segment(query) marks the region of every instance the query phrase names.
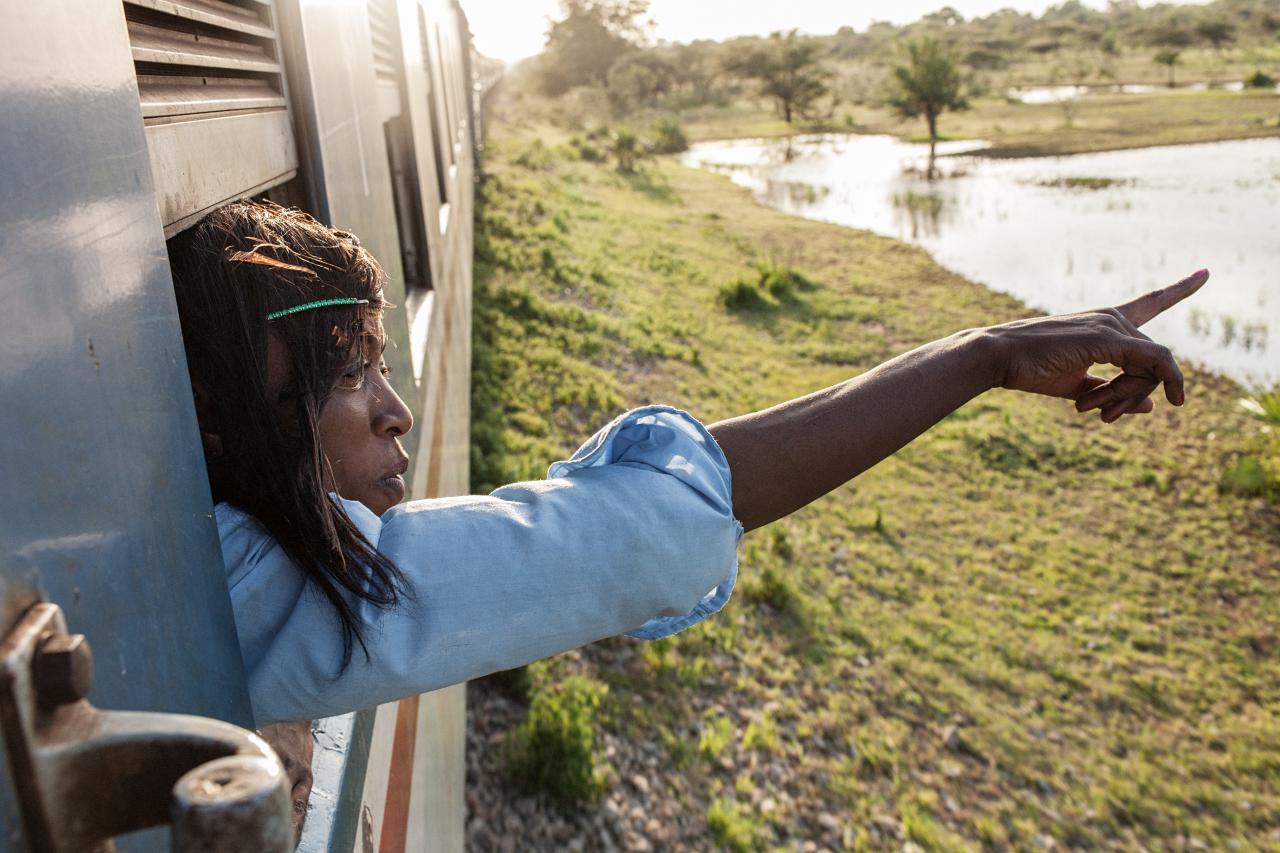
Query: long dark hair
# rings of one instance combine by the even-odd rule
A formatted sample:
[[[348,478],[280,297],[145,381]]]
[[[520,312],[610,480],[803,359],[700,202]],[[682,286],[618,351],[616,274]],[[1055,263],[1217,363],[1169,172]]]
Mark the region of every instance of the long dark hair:
[[[354,361],[367,357],[375,363],[383,345],[377,322],[385,305],[381,292],[386,274],[354,235],[326,227],[303,212],[268,203],[240,202],[219,209],[167,243],[201,431],[212,437],[206,444],[206,462],[214,500],[228,502],[254,517],[333,606],[343,632],[345,668],[357,641],[368,656],[354,605],[361,600],[383,607],[393,607],[407,590],[404,575],[364,537],[339,504],[328,497],[329,470],[318,440],[317,419],[336,382]],[[291,415],[283,424],[267,391],[267,338],[274,333],[286,344],[291,377],[282,398],[292,400]],[[267,321],[267,314],[329,297],[367,300],[367,304],[326,306]]]

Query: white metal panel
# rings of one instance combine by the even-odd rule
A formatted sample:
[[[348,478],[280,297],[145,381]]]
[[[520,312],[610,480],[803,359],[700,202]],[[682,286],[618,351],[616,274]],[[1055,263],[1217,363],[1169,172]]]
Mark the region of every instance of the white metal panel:
[[[226,201],[255,194],[292,177],[296,168],[297,156],[288,114],[284,110],[265,113],[218,116],[197,122],[181,121],[147,125],[146,134],[158,204],[168,234],[175,233]]]

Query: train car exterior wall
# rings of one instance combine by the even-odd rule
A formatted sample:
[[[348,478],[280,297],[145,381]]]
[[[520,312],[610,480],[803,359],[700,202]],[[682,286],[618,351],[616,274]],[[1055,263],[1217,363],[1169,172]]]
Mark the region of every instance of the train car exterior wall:
[[[7,631],[32,601],[61,602],[72,630],[84,633],[102,661],[90,700],[110,707],[180,711],[252,725],[225,588],[162,241],[221,204],[249,196],[303,206],[323,221],[358,234],[389,273],[388,357],[418,425],[409,438],[411,498],[460,494],[468,491],[473,177],[479,134],[467,23],[458,4],[449,0],[126,0],[120,5],[49,0],[9,8],[0,73],[4,111],[0,171],[10,190],[0,202],[5,252],[0,268],[0,300],[57,331],[37,339],[20,333],[0,346],[11,367],[0,371],[6,433],[0,449],[7,476],[0,525],[0,630]],[[462,685],[316,723],[315,787],[301,849],[311,851],[462,850],[465,696]],[[28,782],[15,776],[0,786],[1,849],[27,850],[14,793]],[[45,418],[41,402],[49,396],[78,401],[47,438],[21,428]],[[131,850],[167,849],[167,835],[155,832],[130,839]],[[53,365],[42,396],[30,394],[34,364]]]

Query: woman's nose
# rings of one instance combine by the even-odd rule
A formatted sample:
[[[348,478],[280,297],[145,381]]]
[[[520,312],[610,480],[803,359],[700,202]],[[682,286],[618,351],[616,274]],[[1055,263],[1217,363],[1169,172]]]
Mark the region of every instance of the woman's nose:
[[[412,412],[384,376],[379,378],[381,386],[377,390],[375,405],[376,409],[373,425],[375,433],[381,434],[386,433],[396,436],[404,435],[412,429],[414,422]]]

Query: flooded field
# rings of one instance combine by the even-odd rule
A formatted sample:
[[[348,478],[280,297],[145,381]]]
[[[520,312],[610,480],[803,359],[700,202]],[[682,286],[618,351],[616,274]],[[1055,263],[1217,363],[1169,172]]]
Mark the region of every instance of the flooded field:
[[[1280,140],[1254,140],[1164,147],[1047,158],[996,160],[963,155],[985,145],[973,142],[941,143],[939,149],[942,177],[931,182],[923,178],[927,146],[904,143],[887,136],[824,135],[775,140],[741,140],[698,144],[685,155],[686,163],[726,173],[766,204],[796,215],[871,230],[922,245],[943,265],[1050,313],[1117,303],[1208,266],[1214,277],[1198,297],[1150,323],[1149,334],[1169,344],[1178,355],[1251,384],[1280,382]]]
[[[1018,87],[1007,90],[1005,95],[1007,99],[1028,104],[1058,103],[1068,100],[1075,100],[1090,94],[1150,94],[1159,92],[1178,91],[1197,92],[1215,88],[1233,92],[1243,91],[1246,87],[1245,82],[1237,80],[1211,86],[1208,82],[1196,82],[1169,87],[1165,84],[1137,84],[1069,85]],[[1273,90],[1280,94],[1280,85],[1276,85]]]

